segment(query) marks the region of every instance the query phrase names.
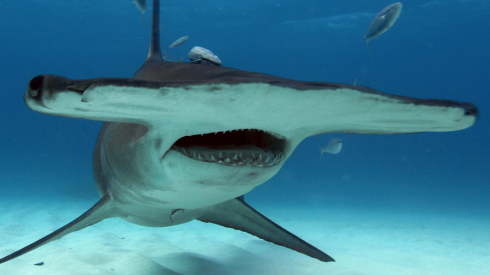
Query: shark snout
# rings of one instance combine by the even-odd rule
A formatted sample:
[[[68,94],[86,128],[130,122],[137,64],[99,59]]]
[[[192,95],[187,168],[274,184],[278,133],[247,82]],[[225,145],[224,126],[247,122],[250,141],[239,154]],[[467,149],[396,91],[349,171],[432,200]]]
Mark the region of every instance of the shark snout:
[[[471,116],[475,118],[475,122],[478,119],[479,115],[479,114],[478,110],[476,106],[470,103],[462,103],[463,107],[465,110],[465,115],[467,116]]]
[[[66,78],[60,76],[50,75],[38,75],[31,80],[28,85],[27,90],[27,95],[31,97],[32,99],[41,100],[44,98],[49,97],[57,93],[63,92],[68,90],[73,81]]]
[[[60,93],[67,92],[74,92],[81,95],[92,83],[88,81],[78,80],[71,80],[61,76],[51,75],[38,75],[31,80],[28,85],[27,90],[28,96],[34,99],[40,100]]]
[[[90,84],[83,81],[74,81],[61,76],[51,75],[38,75],[30,81],[27,87],[27,91],[24,97],[24,100],[27,106],[33,110],[43,113],[58,114],[64,114],[53,110],[66,110],[79,105],[84,91]]]

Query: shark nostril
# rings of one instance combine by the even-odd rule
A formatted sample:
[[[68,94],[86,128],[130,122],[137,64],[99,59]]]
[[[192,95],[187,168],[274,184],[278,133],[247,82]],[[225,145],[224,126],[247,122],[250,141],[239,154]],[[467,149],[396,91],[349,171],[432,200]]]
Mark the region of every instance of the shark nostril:
[[[35,98],[40,96],[41,92],[41,88],[43,83],[44,78],[45,77],[41,75],[33,78],[29,83],[28,87],[28,91],[29,95]]]

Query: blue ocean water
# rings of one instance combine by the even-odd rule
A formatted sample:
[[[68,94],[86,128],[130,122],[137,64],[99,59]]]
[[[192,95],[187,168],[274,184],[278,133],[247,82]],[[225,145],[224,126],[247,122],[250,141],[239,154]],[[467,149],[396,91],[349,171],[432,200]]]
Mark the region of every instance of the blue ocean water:
[[[420,98],[440,98],[474,103],[480,110],[479,120],[473,127],[459,132],[400,135],[370,135],[332,134],[312,137],[304,141],[276,176],[246,195],[249,204],[279,207],[286,205],[307,211],[312,208],[348,208],[397,210],[446,214],[476,215],[490,220],[490,151],[487,140],[490,132],[489,109],[490,34],[489,30],[490,0],[405,1],[400,17],[391,30],[371,42],[374,60],[370,58],[363,36],[375,14],[390,2],[377,0],[369,1],[268,0],[226,1],[215,0],[203,1],[189,0],[184,1],[162,1],[162,48],[184,35],[191,37],[187,43],[174,49],[167,49],[168,54],[180,60],[195,45],[210,49],[219,56],[225,66],[300,80],[347,83],[352,84],[358,78],[358,84],[388,93]],[[98,131],[103,123],[37,114],[24,106],[23,97],[29,80],[39,74],[54,74],[76,79],[103,77],[131,77],[144,61],[147,54],[150,28],[144,26],[140,15],[131,0],[87,1],[24,0],[20,1],[0,1],[0,57],[2,92],[0,103],[0,198],[97,197],[91,173],[92,151]],[[334,136],[343,139],[344,147],[340,154],[324,156],[321,161],[318,145],[325,146]],[[146,12],[146,23],[150,22],[150,13]]]

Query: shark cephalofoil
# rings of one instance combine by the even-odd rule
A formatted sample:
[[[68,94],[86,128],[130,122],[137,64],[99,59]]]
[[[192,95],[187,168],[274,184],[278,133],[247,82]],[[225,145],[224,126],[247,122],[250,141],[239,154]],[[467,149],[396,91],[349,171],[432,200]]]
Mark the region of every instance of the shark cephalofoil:
[[[131,79],[117,78],[101,78],[85,80],[71,80],[60,76],[48,75],[35,76],[30,82],[24,98],[27,106],[33,110],[41,113],[76,118],[105,121],[96,143],[93,158],[93,173],[96,186],[101,198],[93,207],[68,224],[35,242],[1,259],[1,264],[68,234],[112,217],[117,217],[142,226],[163,227],[181,224],[197,219],[250,233],[262,239],[294,250],[324,262],[333,261],[331,257],[276,224],[246,204],[242,196],[275,175],[300,142],[310,136],[327,133],[386,134],[453,131],[464,129],[474,124],[477,118],[477,110],[472,104],[443,100],[424,100],[386,94],[365,87],[343,84],[296,81],[264,74],[211,65],[164,61],[161,54],[159,38],[159,0],[154,0],[153,5],[151,41],[147,60]]]

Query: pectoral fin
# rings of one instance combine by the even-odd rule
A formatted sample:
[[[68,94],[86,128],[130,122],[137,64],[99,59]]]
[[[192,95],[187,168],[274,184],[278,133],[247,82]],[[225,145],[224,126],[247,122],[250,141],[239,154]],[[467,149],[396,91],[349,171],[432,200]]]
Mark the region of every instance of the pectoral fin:
[[[62,227],[48,235],[29,245],[5,257],[0,259],[0,264],[6,262],[22,255],[40,247],[50,242],[61,238],[66,235],[97,223],[107,218],[114,216],[114,208],[110,196],[106,195],[99,200],[95,205],[83,214],[71,222]]]
[[[296,251],[317,259],[324,262],[334,261],[334,259],[281,227],[264,216],[251,207],[241,199],[237,198],[211,207],[205,213],[200,215],[197,219],[204,222],[213,223],[223,226],[246,232],[262,239],[273,243]]]

